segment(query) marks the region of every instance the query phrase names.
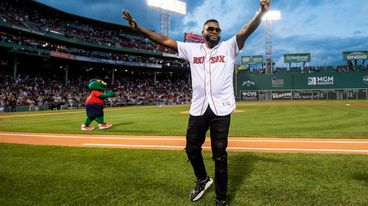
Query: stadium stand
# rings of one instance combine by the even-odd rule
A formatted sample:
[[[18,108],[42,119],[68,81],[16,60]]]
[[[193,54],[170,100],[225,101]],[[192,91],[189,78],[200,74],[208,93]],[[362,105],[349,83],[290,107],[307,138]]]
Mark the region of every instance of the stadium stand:
[[[50,109],[65,109],[82,108],[89,92],[86,85],[91,78],[101,78],[108,82],[111,89],[117,93],[116,97],[107,100],[107,106],[178,104],[190,103],[191,93],[188,64],[183,60],[177,58],[175,52],[167,48],[162,47],[134,32],[128,27],[85,18],[63,12],[34,1],[22,0],[5,0],[0,2],[0,70],[1,77],[0,90],[0,110],[7,111],[16,111]]]
[[[84,99],[88,96],[89,92],[86,86],[89,80],[96,76],[87,74],[71,77],[68,86],[64,86],[62,78],[56,73],[50,72],[18,74],[16,80],[12,81],[10,72],[1,71],[2,80],[0,83],[0,106],[5,111],[15,111],[15,106],[23,106],[23,110],[32,110],[49,109],[54,110],[67,109],[84,108]],[[107,106],[114,107],[114,106],[137,105],[151,105],[186,104],[190,102],[191,94],[190,87],[184,79],[180,80],[178,76],[173,82],[169,77],[163,76],[154,83],[151,77],[142,73],[124,75],[125,77],[115,81],[113,86],[109,88],[115,91],[116,97],[107,99]]]
[[[9,0],[1,1],[0,17],[1,21],[24,29],[28,29],[37,32],[54,34],[61,37],[79,42],[84,42],[111,47],[111,46],[119,48],[129,48],[159,52],[176,53],[169,49],[158,45],[146,38],[133,32],[130,28],[89,19],[62,12],[33,1],[23,0],[17,0],[13,1]]]

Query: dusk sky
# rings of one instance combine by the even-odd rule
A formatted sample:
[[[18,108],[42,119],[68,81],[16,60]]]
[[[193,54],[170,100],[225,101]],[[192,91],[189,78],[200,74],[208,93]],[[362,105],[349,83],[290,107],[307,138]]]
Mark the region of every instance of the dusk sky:
[[[342,57],[342,51],[368,51],[368,0],[271,0],[271,10],[281,10],[282,20],[272,22],[273,58],[279,68],[288,66],[283,61],[283,55],[293,53],[311,53],[312,60],[310,64],[314,66],[341,65],[346,63]],[[254,16],[259,7],[259,0],[183,0],[187,5],[187,15],[170,13],[171,17],[170,37],[183,42],[184,32],[192,32],[200,34],[205,20],[214,18],[218,20],[222,29],[222,39],[227,40],[237,33],[242,26]],[[139,25],[149,29],[159,31],[160,21],[160,9],[147,7],[147,0],[36,0],[42,3],[66,12],[90,18],[122,25],[128,25],[121,18],[121,8],[128,9]],[[239,56],[254,55],[263,55],[265,51],[264,25],[262,24],[246,42],[246,46]]]

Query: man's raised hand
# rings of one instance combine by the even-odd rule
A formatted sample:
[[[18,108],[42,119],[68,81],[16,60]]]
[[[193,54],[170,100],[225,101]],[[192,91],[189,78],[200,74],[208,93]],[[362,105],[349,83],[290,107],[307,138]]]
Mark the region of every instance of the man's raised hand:
[[[128,22],[130,26],[133,30],[137,30],[138,29],[138,25],[134,19],[133,19],[128,10],[124,9],[122,11],[122,18],[123,18],[128,21]]]
[[[260,5],[262,13],[264,13],[268,11],[270,7],[270,0],[260,0]]]

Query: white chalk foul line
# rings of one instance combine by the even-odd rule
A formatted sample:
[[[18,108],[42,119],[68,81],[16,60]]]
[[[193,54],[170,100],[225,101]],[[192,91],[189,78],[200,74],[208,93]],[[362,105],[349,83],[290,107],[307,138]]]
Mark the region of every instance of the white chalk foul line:
[[[333,149],[312,149],[292,148],[257,148],[237,147],[229,147],[226,149],[231,150],[239,150],[260,151],[301,151],[322,152],[341,152],[360,153],[368,153],[368,150],[353,150]],[[177,149],[184,149],[184,147],[182,146],[173,146],[153,145],[141,145],[121,144],[98,144],[86,143],[82,145],[85,146],[90,146],[95,147],[99,146],[104,147],[120,147],[141,148],[158,148]],[[204,149],[209,149],[212,147],[201,147]]]
[[[155,145],[140,145],[122,144],[96,144],[84,143],[83,146],[95,146],[112,147],[124,147],[141,148],[166,148],[179,149],[183,149],[186,147],[182,146],[173,146]],[[202,148],[207,148],[205,147],[204,147]]]
[[[337,141],[327,140],[260,140],[238,140],[230,139],[227,141],[232,142],[255,142],[274,143],[315,143],[334,144],[368,144],[368,141],[353,141],[355,140],[349,141],[343,141],[335,140]]]
[[[89,136],[67,135],[40,134],[15,133],[0,133],[0,136],[12,136],[35,137],[57,138],[76,139],[96,139],[119,140],[139,140],[162,141],[184,141],[187,139],[184,137],[171,138],[159,137],[161,138],[153,137],[125,137],[103,136],[92,136],[94,135]],[[368,144],[368,141],[351,140],[351,141],[328,140],[274,140],[252,139],[236,139],[236,137],[233,137],[228,140],[230,142],[249,142],[272,143],[311,143],[334,144]],[[211,140],[207,139],[206,141],[208,142]]]
[[[184,138],[158,138],[152,137],[154,138],[140,137],[123,137],[103,136],[81,136],[75,135],[71,136],[67,135],[62,135],[42,134],[14,134],[8,133],[10,134],[4,133],[0,133],[0,136],[14,136],[33,137],[37,137],[56,138],[75,139],[98,139],[117,140],[140,140],[165,141],[181,141],[186,139]]]
[[[368,150],[353,150],[335,149],[313,149],[295,148],[251,148],[233,147],[228,147],[228,149],[233,150],[245,150],[264,151],[302,151],[321,152],[341,152],[358,153],[368,153]]]

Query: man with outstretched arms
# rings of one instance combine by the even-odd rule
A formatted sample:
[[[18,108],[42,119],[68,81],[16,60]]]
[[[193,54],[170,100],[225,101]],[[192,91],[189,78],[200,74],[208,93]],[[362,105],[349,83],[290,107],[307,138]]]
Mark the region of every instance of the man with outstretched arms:
[[[214,19],[209,19],[204,23],[202,34],[205,40],[203,44],[193,43],[186,43],[177,41],[139,26],[127,10],[122,10],[123,18],[127,20],[132,29],[146,36],[156,42],[177,51],[180,57],[190,62],[192,85],[192,100],[190,108],[190,113],[186,137],[186,153],[192,165],[197,180],[194,188],[189,195],[190,201],[196,201],[200,199],[204,193],[206,189],[210,187],[213,181],[207,174],[202,155],[202,144],[204,143],[206,133],[210,128],[211,146],[213,159],[215,163],[215,176],[216,206],[228,205],[227,194],[228,173],[227,156],[226,147],[227,149],[231,112],[236,108],[233,86],[233,74],[236,57],[243,48],[247,39],[256,29],[260,25],[263,14],[269,10],[270,4],[270,0],[260,0],[260,8],[256,15],[247,23],[242,27],[238,33],[227,41],[220,41],[221,37],[221,30],[219,22]]]

